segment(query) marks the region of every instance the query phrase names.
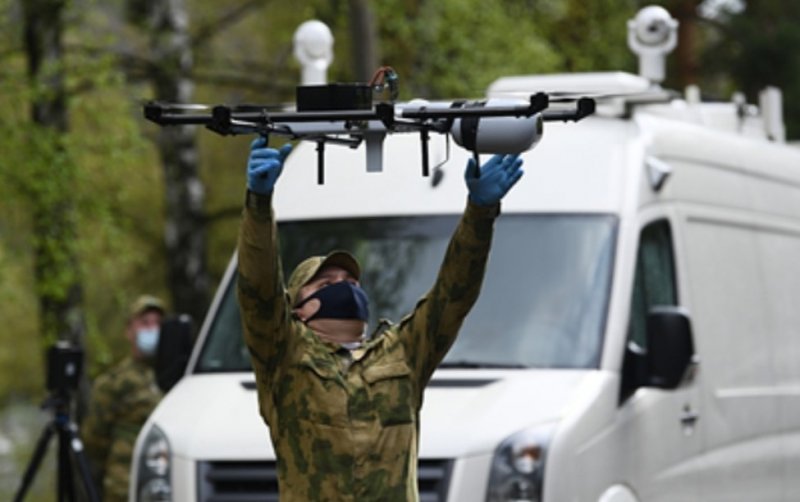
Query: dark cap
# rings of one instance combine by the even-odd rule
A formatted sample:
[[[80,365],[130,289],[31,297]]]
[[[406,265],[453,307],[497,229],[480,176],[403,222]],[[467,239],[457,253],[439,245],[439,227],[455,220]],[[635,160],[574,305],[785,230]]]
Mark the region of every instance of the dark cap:
[[[293,307],[297,301],[297,296],[301,288],[309,282],[325,267],[334,266],[342,268],[352,275],[356,280],[360,280],[361,271],[360,266],[357,260],[353,255],[346,251],[334,251],[325,256],[315,256],[308,258],[302,262],[295,268],[290,277],[287,285],[287,289],[290,299],[290,303]]]

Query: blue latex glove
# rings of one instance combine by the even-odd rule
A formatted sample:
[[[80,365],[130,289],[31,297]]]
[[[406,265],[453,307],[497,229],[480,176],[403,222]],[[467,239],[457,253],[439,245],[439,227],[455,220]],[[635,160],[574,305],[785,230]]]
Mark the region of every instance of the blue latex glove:
[[[465,178],[469,193],[469,199],[475,204],[482,206],[491,206],[498,203],[521,177],[523,173],[521,166],[523,162],[518,155],[505,155],[499,154],[494,156],[479,169],[474,158],[468,161],[465,172]]]
[[[287,143],[279,150],[266,147],[267,143],[267,138],[260,136],[251,143],[251,149],[247,167],[247,188],[252,192],[264,195],[270,194],[273,190],[276,182],[282,171],[284,161],[292,149],[292,145]]]

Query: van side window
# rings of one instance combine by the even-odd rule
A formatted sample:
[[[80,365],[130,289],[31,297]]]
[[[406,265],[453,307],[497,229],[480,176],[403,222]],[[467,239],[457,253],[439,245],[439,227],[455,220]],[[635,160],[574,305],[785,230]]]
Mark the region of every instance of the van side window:
[[[647,313],[651,307],[659,305],[677,305],[677,293],[676,289],[671,232],[667,221],[663,220],[651,224],[644,228],[640,237],[635,274],[628,339],[641,347],[646,349],[646,336],[645,332]]]
[[[643,229],[640,237],[630,311],[629,328],[623,365],[622,385],[620,403],[626,399],[646,380],[646,369],[644,365],[644,353],[647,349],[646,328],[647,314],[651,307],[662,305],[677,305],[677,293],[671,232],[669,224],[665,219],[650,224]]]

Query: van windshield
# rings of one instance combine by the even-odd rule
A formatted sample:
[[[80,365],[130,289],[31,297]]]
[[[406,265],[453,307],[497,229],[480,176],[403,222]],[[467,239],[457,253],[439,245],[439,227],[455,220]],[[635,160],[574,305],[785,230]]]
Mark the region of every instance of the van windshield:
[[[615,216],[550,214],[523,215],[511,214],[498,218],[484,284],[479,299],[466,319],[457,340],[443,362],[442,367],[464,367],[589,368],[598,366],[610,287],[617,222]],[[409,312],[434,281],[450,238],[458,222],[458,216],[422,216],[290,222],[280,224],[281,251],[286,278],[300,261],[311,255],[323,255],[334,249],[347,249],[357,256],[363,268],[361,282],[370,297],[371,326],[376,326],[381,317],[397,322]],[[195,372],[250,371],[249,355],[243,343],[234,280],[228,286],[207,337]]]

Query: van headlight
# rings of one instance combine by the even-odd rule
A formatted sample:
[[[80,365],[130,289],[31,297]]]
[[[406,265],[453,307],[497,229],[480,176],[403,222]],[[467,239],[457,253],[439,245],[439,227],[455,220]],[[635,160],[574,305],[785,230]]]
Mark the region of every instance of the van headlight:
[[[542,498],[545,456],[554,425],[544,427],[536,427],[518,432],[504,440],[495,451],[492,462],[487,493],[487,502],[539,502]]]
[[[136,502],[172,502],[172,489],[170,479],[171,452],[168,440],[163,432],[154,424],[147,433],[140,450],[138,462],[138,472],[136,488]]]

